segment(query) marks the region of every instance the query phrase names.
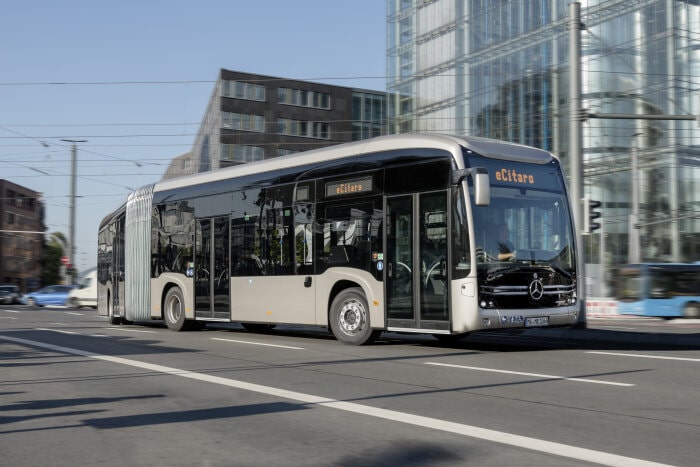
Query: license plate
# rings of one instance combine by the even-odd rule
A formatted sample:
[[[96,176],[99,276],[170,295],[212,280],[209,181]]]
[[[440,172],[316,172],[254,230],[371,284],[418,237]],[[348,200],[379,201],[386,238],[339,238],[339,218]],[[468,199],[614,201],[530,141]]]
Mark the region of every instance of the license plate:
[[[526,318],[524,323],[525,327],[531,327],[548,326],[549,322],[549,318],[548,316],[545,316],[541,317],[534,317]]]

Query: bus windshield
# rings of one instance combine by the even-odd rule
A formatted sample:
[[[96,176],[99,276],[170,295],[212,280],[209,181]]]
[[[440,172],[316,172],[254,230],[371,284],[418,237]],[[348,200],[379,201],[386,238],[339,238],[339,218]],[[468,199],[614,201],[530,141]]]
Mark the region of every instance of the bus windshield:
[[[575,248],[567,200],[559,173],[552,164],[542,166],[510,162],[488,161],[491,184],[491,200],[488,206],[473,206],[474,218],[475,242],[477,249],[477,266],[488,269],[492,266],[503,267],[503,262],[535,264],[545,264],[565,275],[571,276],[575,270]],[[487,165],[486,161],[478,160],[477,164]]]

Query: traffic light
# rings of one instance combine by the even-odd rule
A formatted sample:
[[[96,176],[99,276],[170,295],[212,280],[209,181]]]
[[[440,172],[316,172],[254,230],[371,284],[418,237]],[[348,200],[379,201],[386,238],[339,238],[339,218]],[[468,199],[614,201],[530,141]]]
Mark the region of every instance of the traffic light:
[[[601,224],[597,220],[601,217],[601,213],[597,210],[601,205],[601,201],[592,200],[588,198],[583,198],[583,233],[590,233],[600,228]]]

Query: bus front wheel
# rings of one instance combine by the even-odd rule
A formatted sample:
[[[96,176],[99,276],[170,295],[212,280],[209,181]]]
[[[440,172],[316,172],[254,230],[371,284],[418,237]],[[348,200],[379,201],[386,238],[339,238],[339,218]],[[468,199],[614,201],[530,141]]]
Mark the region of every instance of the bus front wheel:
[[[178,287],[172,287],[167,293],[165,297],[163,309],[163,315],[165,323],[170,330],[175,331],[185,331],[189,329],[189,323],[185,318],[184,300],[182,292]]]
[[[329,315],[329,320],[332,333],[341,343],[352,345],[361,345],[372,342],[381,332],[372,330],[370,325],[369,308],[364,294],[360,288],[349,288],[339,293],[335,298],[332,303]]]
[[[686,304],[683,310],[683,317],[690,319],[700,319],[700,303],[694,302]]]

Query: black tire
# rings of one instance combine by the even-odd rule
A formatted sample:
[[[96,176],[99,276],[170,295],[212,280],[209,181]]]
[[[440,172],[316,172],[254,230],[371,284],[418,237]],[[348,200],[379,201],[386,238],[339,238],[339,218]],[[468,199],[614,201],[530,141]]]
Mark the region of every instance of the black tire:
[[[114,309],[111,297],[112,296],[108,294],[107,302],[108,310],[108,315],[109,321],[111,325],[120,325],[121,323],[121,317],[119,316],[115,316],[114,313]]]
[[[179,287],[173,287],[166,294],[163,306],[163,318],[167,327],[171,330],[176,332],[189,330],[193,323],[185,319],[185,306],[182,292]]]
[[[332,303],[329,313],[329,322],[331,330],[336,339],[344,344],[353,345],[362,345],[370,343],[380,334],[380,331],[374,331],[371,327],[368,304],[362,289],[358,288],[350,288],[342,291],[336,296]]]
[[[684,307],[683,312],[683,317],[689,319],[700,319],[700,303],[696,302],[690,302]]]

